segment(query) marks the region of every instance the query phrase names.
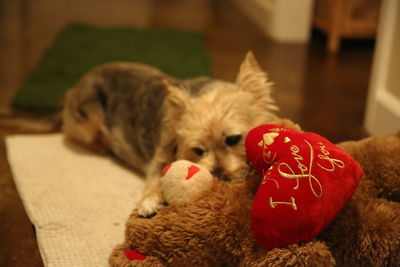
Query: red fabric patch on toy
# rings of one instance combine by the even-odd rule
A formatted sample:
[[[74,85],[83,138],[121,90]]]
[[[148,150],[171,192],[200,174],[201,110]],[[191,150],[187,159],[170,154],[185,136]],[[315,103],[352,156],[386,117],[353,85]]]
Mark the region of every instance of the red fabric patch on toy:
[[[172,165],[173,164],[169,164],[165,166],[162,171],[161,175],[164,176],[165,176],[165,175],[171,167]]]
[[[200,168],[194,165],[191,165],[188,169],[188,173],[185,179],[188,180],[193,177],[196,173],[200,171]]]
[[[337,215],[341,209],[348,201],[357,187],[362,175],[362,168],[348,154],[324,138],[316,134],[306,132],[302,133],[276,125],[262,125],[250,131],[246,138],[247,155],[258,173],[263,176],[262,182],[254,199],[251,217],[251,224],[253,235],[257,243],[269,249],[286,246],[303,241],[310,241],[324,229]]]
[[[147,259],[147,256],[144,255],[135,250],[131,249],[130,250],[126,250],[124,253],[126,258],[131,261],[134,260],[142,261]]]

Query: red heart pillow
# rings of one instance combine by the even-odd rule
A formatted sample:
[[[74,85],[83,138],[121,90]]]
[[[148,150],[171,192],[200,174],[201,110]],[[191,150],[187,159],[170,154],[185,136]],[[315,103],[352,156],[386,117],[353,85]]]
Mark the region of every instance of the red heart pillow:
[[[362,169],[348,154],[324,138],[316,134],[296,131],[276,125],[262,125],[250,131],[246,139],[247,156],[259,174],[263,176],[262,182],[254,199],[251,217],[251,224],[254,237],[257,243],[267,248],[283,247],[303,241],[310,241],[324,229],[337,215],[341,209],[348,201],[358,185],[362,175]]]

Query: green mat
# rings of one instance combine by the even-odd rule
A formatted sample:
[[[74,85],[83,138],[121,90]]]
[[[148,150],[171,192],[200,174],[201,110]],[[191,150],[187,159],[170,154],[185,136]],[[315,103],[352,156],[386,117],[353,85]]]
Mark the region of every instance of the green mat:
[[[42,59],[12,100],[12,107],[23,109],[46,110],[54,110],[58,108],[60,100],[66,90],[75,84],[82,75],[90,69],[102,63],[116,61],[135,61],[150,64],[177,78],[187,78],[204,75],[211,75],[209,59],[205,46],[204,37],[201,33],[194,32],[167,30],[142,30],[130,28],[99,28],[81,25],[70,25],[60,34],[51,47],[47,50]]]

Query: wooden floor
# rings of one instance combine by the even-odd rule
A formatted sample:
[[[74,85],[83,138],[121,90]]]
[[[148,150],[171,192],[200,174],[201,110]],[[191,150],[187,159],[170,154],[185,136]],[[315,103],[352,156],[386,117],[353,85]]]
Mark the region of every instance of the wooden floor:
[[[208,50],[211,56],[214,76],[225,80],[234,80],[240,63],[248,50],[252,50],[261,64],[276,84],[275,97],[280,107],[280,115],[298,122],[305,130],[316,132],[335,142],[364,137],[364,132],[362,126],[374,44],[366,41],[345,41],[338,55],[329,55],[325,50],[325,37],[315,31],[309,45],[297,45],[277,44],[268,40],[241,12],[229,4],[227,0],[212,1],[200,0],[35,0],[0,0],[0,113],[10,112],[9,102],[12,96],[35,65],[46,47],[50,45],[59,31],[69,22],[78,21],[107,26],[120,25],[128,25],[140,27],[161,27],[198,30],[206,33]],[[11,132],[0,128],[0,266],[42,266],[36,243],[34,229],[29,221],[16,191],[7,161],[4,143],[4,135]]]

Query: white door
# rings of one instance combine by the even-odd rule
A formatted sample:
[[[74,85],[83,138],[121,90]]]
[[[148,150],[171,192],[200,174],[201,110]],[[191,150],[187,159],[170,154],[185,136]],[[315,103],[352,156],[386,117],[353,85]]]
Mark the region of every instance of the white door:
[[[365,127],[369,134],[376,135],[381,135],[393,133],[400,130],[400,0],[384,0],[380,16],[380,21],[374,58],[371,81],[369,90],[365,122]]]

